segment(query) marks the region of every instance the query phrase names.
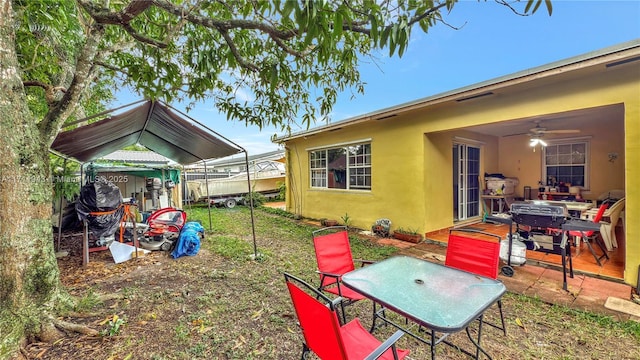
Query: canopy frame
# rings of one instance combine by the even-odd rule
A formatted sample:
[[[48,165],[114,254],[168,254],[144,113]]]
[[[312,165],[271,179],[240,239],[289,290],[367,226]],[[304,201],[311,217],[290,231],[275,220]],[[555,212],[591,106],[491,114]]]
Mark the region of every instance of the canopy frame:
[[[53,152],[75,160],[82,165],[130,145],[139,144],[182,165],[225,157],[243,152],[247,169],[249,165],[247,150],[198,121],[169,105],[155,100],[140,100],[135,102],[82,119],[66,125],[67,127],[135,105],[142,104],[117,115],[110,116],[96,122],[59,133],[49,149]],[[247,182],[250,205],[254,258],[258,257],[253,206],[253,197],[249,175],[247,172]],[[212,230],[211,203],[208,200],[209,229]]]

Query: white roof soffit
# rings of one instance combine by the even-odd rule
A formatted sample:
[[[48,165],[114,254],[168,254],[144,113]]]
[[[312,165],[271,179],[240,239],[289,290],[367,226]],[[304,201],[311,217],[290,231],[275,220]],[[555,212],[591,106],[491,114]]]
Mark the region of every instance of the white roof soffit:
[[[54,151],[82,162],[88,162],[102,157],[128,146],[138,143],[155,152],[181,164],[188,164],[208,159],[215,159],[243,152],[242,148],[218,134],[213,132],[194,120],[188,121],[167,106],[156,101],[145,101],[141,105],[117,115],[71,130],[59,133],[51,146]]]
[[[410,111],[449,101],[460,101],[492,95],[491,91],[543,77],[556,75],[560,71],[567,71],[600,64],[605,68],[634,61],[640,60],[640,38],[620,44],[559,61],[507,75],[413,101],[375,111],[362,115],[338,121],[311,129],[277,137],[272,142],[279,143],[298,138],[309,136],[322,132],[373,120],[382,120],[394,117],[400,114]]]

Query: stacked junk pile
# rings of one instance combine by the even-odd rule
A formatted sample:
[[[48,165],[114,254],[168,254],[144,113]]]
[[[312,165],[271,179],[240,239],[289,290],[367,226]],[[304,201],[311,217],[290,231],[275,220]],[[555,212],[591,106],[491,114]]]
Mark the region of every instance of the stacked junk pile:
[[[88,230],[86,242],[90,244],[90,251],[110,249],[116,262],[126,261],[136,255],[138,246],[147,251],[158,250],[171,252],[171,256],[175,258],[185,255],[194,256],[199,250],[201,240],[204,236],[204,229],[199,222],[187,222],[187,214],[183,210],[173,207],[167,207],[154,210],[143,222],[137,208],[133,198],[125,203],[118,187],[104,178],[96,177],[94,181],[86,184],[81,188],[80,195],[75,207],[78,216],[83,222]],[[161,184],[160,179],[150,178],[147,182],[147,188],[153,196],[157,196],[157,186]],[[158,203],[156,199],[152,197],[154,205]]]

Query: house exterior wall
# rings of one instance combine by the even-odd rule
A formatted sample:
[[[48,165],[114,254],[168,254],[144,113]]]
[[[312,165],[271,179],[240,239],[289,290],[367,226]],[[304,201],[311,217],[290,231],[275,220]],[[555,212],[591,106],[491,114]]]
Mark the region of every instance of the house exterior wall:
[[[493,95],[462,102],[450,101],[405,112],[384,120],[363,121],[329,132],[316,133],[306,138],[292,138],[285,142],[288,166],[287,209],[310,218],[332,218],[338,220],[347,213],[354,226],[367,229],[378,218],[391,218],[392,227],[414,228],[424,233],[453,226],[452,145],[455,137],[473,140],[482,143],[481,151],[482,157],[481,173],[500,172],[520,179],[516,194],[522,196],[524,184],[536,188],[540,179],[541,163],[540,150],[534,153],[528,145],[528,136],[518,136],[501,138],[465,131],[464,127],[527,118],[535,118],[550,114],[606,106],[615,107],[618,117],[580,125],[581,132],[560,137],[590,137],[590,188],[585,194],[585,198],[594,198],[610,189],[625,189],[627,198],[624,223],[626,235],[626,266],[624,281],[636,285],[640,260],[640,176],[640,70],[636,63],[595,71],[587,66],[570,71],[559,71],[555,74],[532,79],[493,90]],[[372,158],[372,191],[350,191],[330,189],[314,189],[310,187],[308,150],[370,139]],[[607,157],[609,152],[618,152],[618,159],[611,163]]]

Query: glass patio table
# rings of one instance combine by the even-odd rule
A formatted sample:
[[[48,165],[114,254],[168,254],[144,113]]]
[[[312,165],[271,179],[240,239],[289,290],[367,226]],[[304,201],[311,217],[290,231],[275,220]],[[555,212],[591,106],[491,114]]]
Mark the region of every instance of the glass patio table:
[[[482,323],[482,316],[485,310],[500,299],[506,290],[504,284],[499,281],[431,262],[408,256],[395,256],[355,270],[342,276],[343,284],[369,298],[383,307],[377,310],[375,305],[372,328],[373,332],[377,318],[404,331],[408,334],[431,346],[432,359],[435,359],[435,346],[441,342],[454,346],[468,355],[478,358],[480,352],[491,358],[480,346]],[[399,324],[385,316],[385,310],[391,310],[427,329],[430,333],[429,339],[425,339],[421,336],[409,330],[408,326]],[[467,335],[476,348],[475,355],[448,342],[446,336],[466,329]],[[477,340],[473,339],[468,329],[469,324],[480,318]]]

